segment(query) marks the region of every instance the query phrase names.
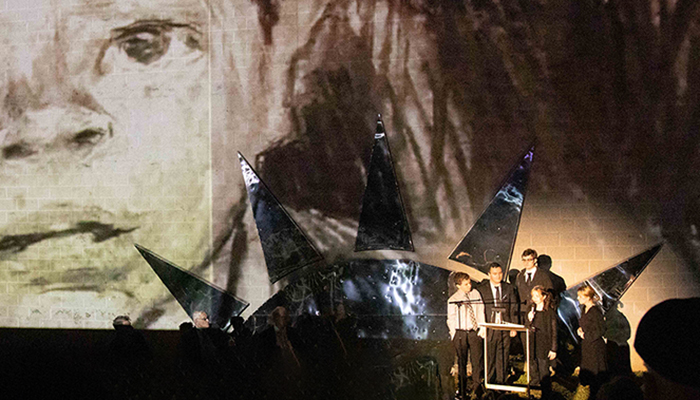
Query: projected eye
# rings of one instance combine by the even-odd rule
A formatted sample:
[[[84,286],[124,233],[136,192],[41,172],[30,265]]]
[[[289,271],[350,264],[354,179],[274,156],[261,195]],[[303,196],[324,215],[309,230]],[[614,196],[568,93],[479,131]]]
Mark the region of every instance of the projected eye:
[[[147,65],[159,59],[167,52],[170,41],[170,38],[161,32],[139,32],[129,35],[119,42],[120,49],[126,53],[128,57],[136,61]]]
[[[193,51],[202,51],[201,43],[202,35],[192,25],[173,23],[169,21],[139,21],[126,27],[115,29],[113,33],[112,44],[131,61],[147,65],[159,60],[170,52],[169,56],[174,58],[185,57]]]
[[[29,157],[37,153],[38,152],[28,144],[23,142],[18,143],[7,146],[2,149],[2,154],[3,158],[8,160],[19,159]]]
[[[102,130],[94,129],[86,129],[77,133],[71,138],[69,142],[69,146],[76,150],[79,149],[93,146],[99,143],[106,134]]]

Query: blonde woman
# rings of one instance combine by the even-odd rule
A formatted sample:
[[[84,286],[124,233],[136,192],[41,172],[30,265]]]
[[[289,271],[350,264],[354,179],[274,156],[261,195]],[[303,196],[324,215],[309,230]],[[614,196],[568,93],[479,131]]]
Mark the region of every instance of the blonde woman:
[[[595,398],[597,390],[603,382],[607,368],[605,343],[603,336],[605,329],[605,324],[602,311],[596,303],[599,299],[591,286],[583,285],[577,291],[577,299],[581,306],[581,316],[579,322],[580,326],[576,332],[581,339],[581,346],[580,381],[582,385],[591,385],[591,398]]]

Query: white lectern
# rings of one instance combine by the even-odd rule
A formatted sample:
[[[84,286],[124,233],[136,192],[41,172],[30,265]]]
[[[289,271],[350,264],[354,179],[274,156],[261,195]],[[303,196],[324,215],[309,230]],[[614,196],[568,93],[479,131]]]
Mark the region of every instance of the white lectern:
[[[515,386],[511,385],[488,383],[488,377],[489,373],[488,368],[488,340],[484,339],[484,368],[485,374],[484,378],[485,388],[490,389],[518,392],[525,392],[530,399],[530,330],[523,325],[508,323],[483,323],[479,325],[486,328],[486,338],[488,338],[488,329],[499,330],[506,330],[510,331],[512,330],[520,332],[525,331],[526,333],[526,343],[524,344],[525,360],[525,369],[527,380],[527,386]]]

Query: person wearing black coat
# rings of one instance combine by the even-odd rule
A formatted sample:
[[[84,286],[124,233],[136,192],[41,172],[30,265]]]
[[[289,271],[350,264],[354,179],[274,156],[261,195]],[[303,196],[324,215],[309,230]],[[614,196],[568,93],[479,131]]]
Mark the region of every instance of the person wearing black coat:
[[[579,288],[577,292],[578,300],[582,307],[577,334],[581,339],[581,355],[580,372],[579,374],[581,385],[591,385],[590,398],[594,400],[598,390],[604,381],[607,370],[606,349],[606,345],[603,336],[605,329],[605,323],[601,309],[596,304],[597,297],[595,291],[589,285],[584,285]]]
[[[538,253],[533,249],[528,248],[522,252],[522,258],[523,268],[515,279],[515,284],[519,300],[519,312],[520,314],[519,323],[525,325],[527,321],[527,314],[532,307],[531,292],[535,286],[540,286],[549,291],[552,289],[552,283],[550,277],[549,272],[539,269],[538,264]],[[526,340],[524,331],[520,335],[520,340],[524,354]]]
[[[488,280],[483,281],[477,288],[480,293],[484,303],[485,318],[488,323],[499,323],[503,322],[518,323],[518,301],[514,286],[503,281],[503,270],[500,264],[493,262],[488,265],[489,269]],[[487,363],[488,383],[504,383],[507,377],[511,338],[516,336],[517,331],[491,330],[487,331]]]
[[[148,377],[149,365],[152,358],[151,350],[142,333],[132,327],[129,315],[119,315],[113,321],[114,332],[107,345],[107,352],[104,367],[105,377],[104,382],[115,397],[131,398],[140,397],[147,397],[148,387]]]
[[[535,286],[531,292],[531,297],[533,305],[527,315],[526,321],[525,325],[530,329],[530,383],[533,385],[540,385],[542,390],[542,398],[548,398],[551,394],[551,383],[549,367],[550,362],[556,358],[557,346],[557,323],[555,310],[552,307],[552,294],[541,286]]]
[[[538,266],[537,262],[538,256],[537,252],[533,249],[525,249],[522,255],[523,268],[518,275],[515,282],[520,301],[521,324],[526,322],[526,315],[532,307],[531,291],[536,286],[540,286],[549,291],[553,288],[552,282],[548,271],[541,270]]]

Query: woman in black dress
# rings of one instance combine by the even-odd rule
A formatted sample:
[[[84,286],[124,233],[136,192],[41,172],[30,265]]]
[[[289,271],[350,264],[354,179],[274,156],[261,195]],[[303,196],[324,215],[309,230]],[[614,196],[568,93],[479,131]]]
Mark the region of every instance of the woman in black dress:
[[[605,324],[602,311],[596,304],[597,296],[594,290],[589,285],[584,285],[579,288],[577,292],[577,297],[582,309],[577,332],[581,339],[581,359],[579,376],[581,385],[590,385],[591,389],[590,394],[590,399],[595,399],[598,390],[604,381],[606,370],[607,372],[606,351],[605,343],[603,336],[605,329]]]
[[[534,304],[527,316],[526,325],[530,328],[532,335],[530,341],[530,353],[531,361],[530,366],[531,384],[535,385],[540,384],[542,391],[542,398],[548,398],[551,393],[551,387],[550,372],[549,368],[550,362],[556,358],[557,344],[557,324],[556,317],[551,298],[551,293],[541,286],[535,286],[530,293]]]

